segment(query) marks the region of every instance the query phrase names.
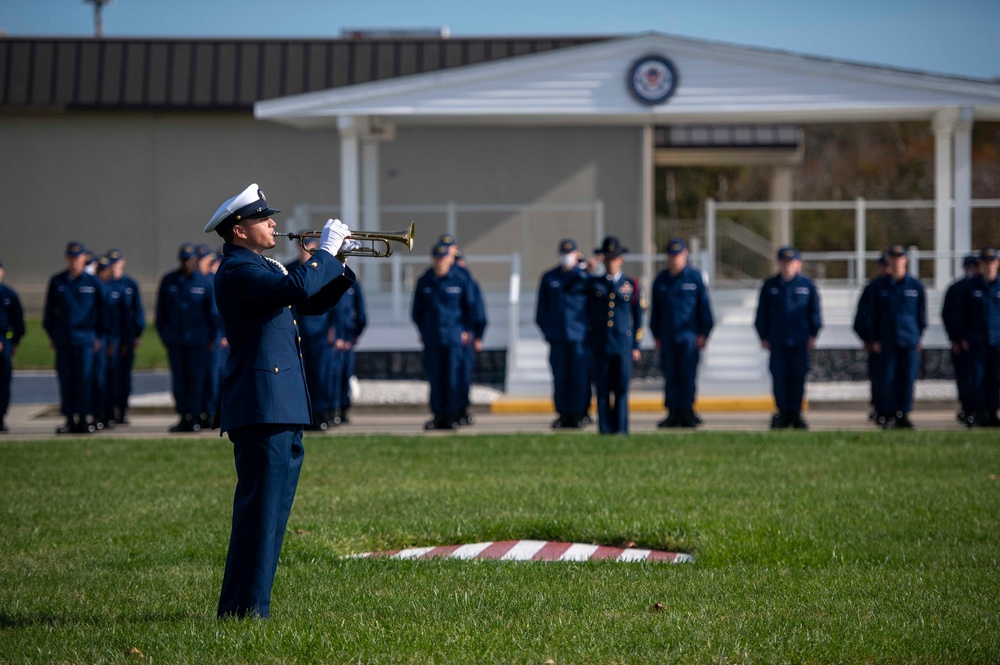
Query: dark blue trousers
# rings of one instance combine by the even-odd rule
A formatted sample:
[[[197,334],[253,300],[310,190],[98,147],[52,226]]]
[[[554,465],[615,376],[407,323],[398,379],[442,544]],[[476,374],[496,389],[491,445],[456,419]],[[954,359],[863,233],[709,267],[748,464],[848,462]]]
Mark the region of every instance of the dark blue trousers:
[[[118,381],[117,379],[118,392],[115,398],[115,407],[122,413],[126,413],[128,406],[128,399],[132,390],[132,373],[135,355],[134,340],[123,340],[121,352],[118,365]]]
[[[466,347],[458,345],[424,347],[423,363],[430,387],[430,407],[435,416],[441,417],[459,414],[463,408],[463,399],[460,393],[461,380],[459,376],[463,368],[463,357],[466,352]]]
[[[353,349],[334,350],[334,369],[332,379],[332,407],[339,410],[349,410],[351,405],[349,386],[349,379],[354,374],[355,356]]]
[[[695,347],[695,338],[687,338],[678,341],[662,342],[660,349],[660,362],[664,380],[664,406],[673,413],[679,411],[692,410],[695,398],[697,369],[700,359],[700,350]]]
[[[210,363],[210,357],[207,345],[168,347],[168,358],[171,368],[173,396],[178,414],[198,416],[204,405],[203,397],[206,384],[206,378]]]
[[[599,432],[603,434],[628,434],[629,419],[628,392],[632,366],[632,355],[594,353],[592,360],[592,372],[597,400],[598,422]]]
[[[1000,347],[988,345],[972,346],[966,354],[969,359],[970,389],[970,405],[973,411],[987,411],[993,413],[1000,409]]]
[[[796,344],[789,346],[776,346],[771,348],[769,366],[772,376],[773,392],[776,404],[779,411],[791,413],[801,412],[804,395],[804,386],[810,363],[809,353],[805,344]]]
[[[919,352],[913,347],[882,347],[880,354],[879,372],[881,379],[881,405],[877,407],[880,414],[892,416],[899,412],[906,414],[911,413],[913,406],[913,390],[920,362]]]
[[[549,361],[553,376],[553,399],[556,412],[566,416],[581,417],[588,413],[591,399],[590,382],[590,364],[589,355],[582,341],[578,342],[552,342],[549,346]]]
[[[462,353],[459,360],[460,364],[460,368],[458,372],[458,383],[456,388],[459,396],[459,407],[458,412],[466,412],[470,404],[470,394],[475,363],[475,350],[470,341],[470,345],[461,347]]]
[[[286,528],[297,486],[304,454],[302,426],[262,424],[244,427],[229,432],[229,438],[233,442],[237,481],[233,507],[232,529],[217,616],[256,616],[267,618],[270,612],[271,592]]]
[[[98,355],[99,359],[94,373],[101,388],[95,394],[97,401],[95,411],[98,418],[105,419],[110,419],[114,418],[117,398],[120,391],[118,383],[120,378],[119,366],[121,361],[120,350],[120,341],[116,339],[107,339]]]
[[[61,411],[64,416],[71,419],[74,415],[84,418],[92,416],[93,372],[95,355],[91,344],[79,346],[59,346],[55,348],[56,367],[59,384],[61,403]]]
[[[302,336],[301,346],[308,390],[314,419],[321,414],[334,408],[334,404],[332,395],[335,365],[334,358],[335,352],[332,347],[328,344],[326,334],[318,336]]]
[[[871,396],[870,403],[876,410],[881,402],[881,380],[879,374],[879,354],[872,352],[868,352],[867,357],[867,369],[870,386],[870,392]]]
[[[3,351],[0,351],[0,422],[8,411],[10,402],[12,375],[12,366],[10,344],[9,340],[5,340]]]
[[[971,415],[975,408],[973,401],[973,388],[972,384],[973,374],[973,364],[971,361],[971,353],[964,350],[960,353],[951,352],[951,359],[953,364],[958,400],[962,410]]]

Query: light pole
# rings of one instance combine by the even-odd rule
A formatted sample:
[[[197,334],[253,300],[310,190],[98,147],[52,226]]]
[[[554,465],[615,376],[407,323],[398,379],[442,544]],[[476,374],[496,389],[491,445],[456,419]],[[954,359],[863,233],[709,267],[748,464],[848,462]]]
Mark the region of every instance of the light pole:
[[[102,11],[104,6],[111,4],[114,0],[84,0],[85,3],[94,5],[94,33],[95,38],[99,39],[103,37]]]

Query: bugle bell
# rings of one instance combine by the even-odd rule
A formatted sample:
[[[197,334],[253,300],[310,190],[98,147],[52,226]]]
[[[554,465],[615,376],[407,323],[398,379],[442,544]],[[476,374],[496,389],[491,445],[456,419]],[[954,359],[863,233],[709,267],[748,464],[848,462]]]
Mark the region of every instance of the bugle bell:
[[[408,251],[412,252],[415,229],[415,223],[411,222],[408,230],[389,233],[354,231],[344,239],[359,242],[361,246],[347,252],[341,252],[340,256],[351,256],[374,257],[382,258],[391,256],[393,249],[391,242],[401,243],[407,247]],[[315,252],[316,248],[308,248],[304,245],[307,239],[320,239],[323,231],[309,231],[302,233],[288,233],[274,232],[273,236],[287,237],[291,240],[298,239],[302,248],[311,253]]]

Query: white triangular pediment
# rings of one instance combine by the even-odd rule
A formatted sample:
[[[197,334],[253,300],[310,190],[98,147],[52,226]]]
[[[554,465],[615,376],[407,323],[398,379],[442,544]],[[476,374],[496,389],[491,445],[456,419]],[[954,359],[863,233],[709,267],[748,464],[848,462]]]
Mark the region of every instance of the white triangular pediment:
[[[333,125],[342,116],[373,116],[401,124],[550,124],[618,124],[744,122],[805,122],[928,119],[944,108],[969,107],[977,119],[1000,119],[1000,85],[990,82],[933,75],[647,33],[640,35],[463,67],[258,102],[255,106],[255,117],[305,128]],[[629,88],[629,72],[637,59],[652,53],[671,61],[678,77],[674,93],[665,101],[652,106],[639,101]]]

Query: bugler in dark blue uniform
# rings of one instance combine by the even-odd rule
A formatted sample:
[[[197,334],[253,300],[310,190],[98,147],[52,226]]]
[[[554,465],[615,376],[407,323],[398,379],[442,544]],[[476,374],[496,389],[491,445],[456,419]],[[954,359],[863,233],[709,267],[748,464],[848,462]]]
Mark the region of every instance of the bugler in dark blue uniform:
[[[590,377],[590,354],[585,344],[587,329],[587,296],[586,287],[589,276],[580,265],[578,247],[573,239],[563,239],[559,245],[560,264],[543,274],[539,281],[535,321],[549,347],[549,362],[553,377],[553,402],[559,417],[552,422],[553,428],[577,428],[589,422],[588,414],[591,400]]]
[[[303,459],[303,426],[312,421],[297,316],[326,313],[354,280],[354,274],[334,257],[338,252],[351,250],[354,241],[344,241],[350,230],[338,220],[329,220],[324,227],[319,250],[309,261],[289,271],[275,261],[262,256],[260,252],[274,247],[274,210],[270,208],[256,183],[222,204],[205,228],[206,232],[215,231],[224,238],[223,259],[215,276],[215,296],[229,348],[227,369],[221,390],[220,427],[232,440],[238,480],[234,499],[232,530],[218,609],[218,616],[270,616],[271,589]]]
[[[629,251],[613,236],[608,236],[595,251],[603,257],[606,274],[600,276],[592,275],[586,284],[588,328],[586,344],[591,353],[593,377],[597,402],[599,432],[603,434],[629,434],[629,415],[628,396],[632,365],[639,357],[639,349],[642,333],[642,313],[645,306],[641,296],[638,280],[622,274],[623,255]]]
[[[169,430],[173,432],[190,432],[200,430],[207,419],[204,413],[204,392],[207,384],[211,358],[210,352],[217,338],[219,319],[215,303],[212,280],[197,269],[196,248],[190,244],[182,244],[179,249],[178,257],[182,267],[165,275],[159,285],[155,325],[168,354],[172,377],[172,391],[180,421]]]
[[[9,430],[4,422],[5,416],[9,407],[12,376],[12,359],[18,344],[25,333],[25,328],[22,305],[16,291],[3,283],[4,273],[4,264],[0,263],[0,432],[5,432]]]
[[[997,412],[1000,407],[1000,280],[997,275],[1000,255],[994,246],[981,249],[979,256],[979,275],[971,278],[964,292],[964,303],[957,326],[961,347],[969,355],[970,387],[970,409],[973,415],[966,420],[969,426],[1000,427],[1000,419]]]
[[[908,416],[913,406],[913,388],[919,368],[921,337],[927,325],[926,298],[924,287],[919,280],[907,273],[907,254],[904,245],[894,244],[886,252],[890,272],[880,279],[875,289],[872,311],[872,348],[878,356],[879,374],[881,381],[879,413],[878,421],[884,429],[914,427]]]
[[[771,427],[777,429],[790,426],[804,430],[807,426],[801,415],[805,382],[810,362],[809,356],[822,325],[819,294],[813,282],[800,274],[802,254],[794,247],[783,247],[778,251],[779,273],[765,280],[760,292],[755,321],[755,327],[763,347],[770,350],[769,368],[772,376],[773,392],[778,412],[772,418]]]
[[[426,429],[453,429],[458,426],[464,403],[461,374],[464,366],[466,349],[472,342],[472,331],[476,314],[475,292],[467,272],[454,266],[454,257],[448,245],[438,242],[432,249],[433,266],[420,277],[415,288],[411,317],[417,327],[424,347],[423,364],[430,386],[430,408],[435,417],[424,425]]]
[[[708,292],[700,273],[687,264],[687,245],[682,239],[673,239],[667,242],[665,252],[668,258],[668,268],[660,272],[653,284],[649,327],[659,350],[661,368],[664,378],[664,404],[668,411],[668,417],[659,423],[659,427],[696,427],[700,421],[693,409],[695,399],[697,370],[701,350],[705,345],[714,323]]]
[[[67,423],[57,429],[56,433],[83,433],[96,431],[96,424],[93,418],[94,398],[92,389],[95,353],[100,350],[100,340],[104,332],[104,310],[103,287],[96,277],[85,272],[86,250],[79,242],[70,242],[66,247],[67,270],[52,276],[46,294],[43,321],[43,326],[49,336],[55,351],[61,399],[61,409]]]

